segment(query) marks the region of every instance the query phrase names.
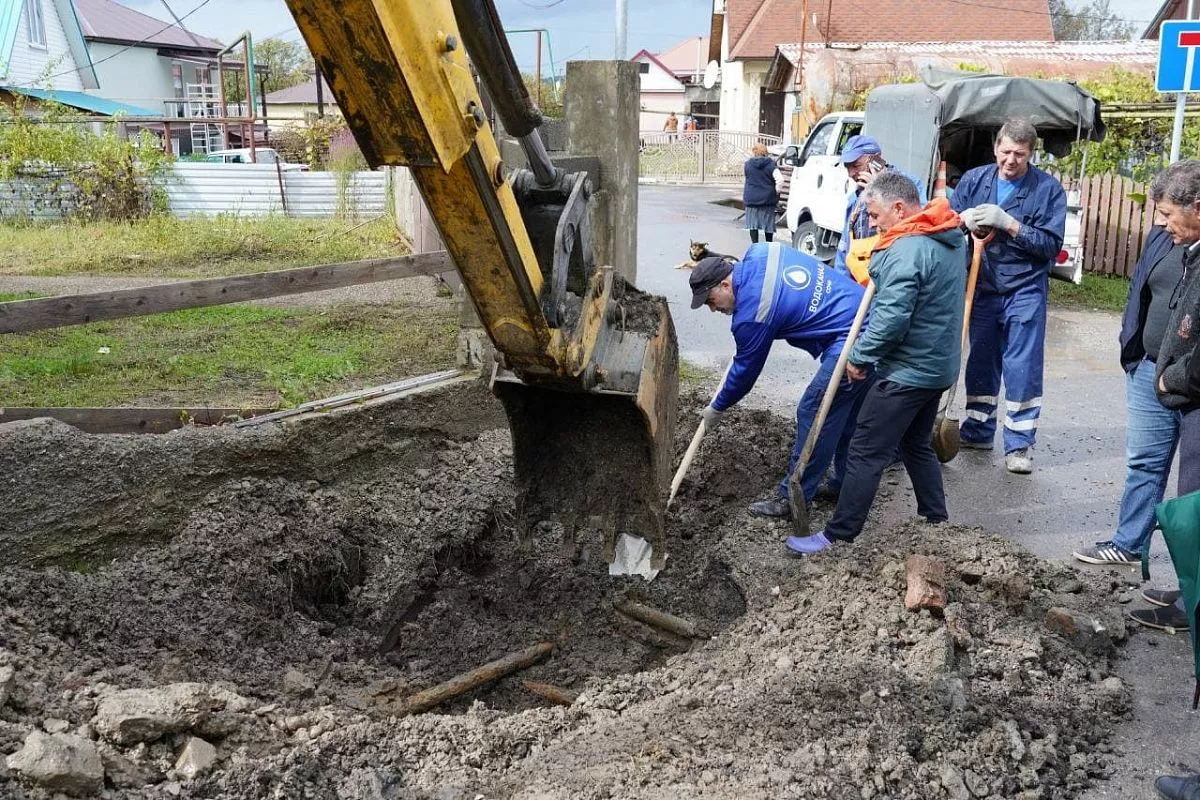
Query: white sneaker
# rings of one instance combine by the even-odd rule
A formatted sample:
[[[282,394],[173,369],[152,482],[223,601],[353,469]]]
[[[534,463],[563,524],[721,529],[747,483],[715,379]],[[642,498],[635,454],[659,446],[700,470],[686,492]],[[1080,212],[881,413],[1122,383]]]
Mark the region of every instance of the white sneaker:
[[[1028,448],[1023,448],[1009,452],[1005,456],[1005,464],[1006,468],[1010,473],[1019,474],[1030,474],[1032,471],[1032,457]]]

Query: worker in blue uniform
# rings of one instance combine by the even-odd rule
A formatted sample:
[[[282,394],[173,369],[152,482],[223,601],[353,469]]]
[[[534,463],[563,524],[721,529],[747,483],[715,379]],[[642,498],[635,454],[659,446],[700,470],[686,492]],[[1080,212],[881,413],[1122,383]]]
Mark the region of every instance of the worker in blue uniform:
[[[1036,129],[1026,120],[1012,119],[1001,127],[994,146],[995,164],[974,168],[963,174],[950,203],[971,231],[992,231],[995,237],[986,245],[970,325],[970,352],[965,371],[967,409],[960,435],[964,448],[993,449],[1002,381],[1004,386],[1004,439],[1005,467],[1012,473],[1029,475],[1042,403],[1044,346],[1050,270],[1063,246],[1067,200],[1060,182],[1029,163],[1037,142]]]
[[[736,352],[726,377],[714,400],[701,413],[710,428],[718,423],[723,413],[746,395],[759,377],[774,341],[781,339],[819,359],[820,365],[798,404],[796,415],[796,437],[788,468],[773,497],[751,504],[750,512],[758,516],[789,517],[788,484],[865,291],[847,275],[779,242],[752,244],[740,262],[732,263],[720,258],[705,258],[691,271],[692,309],[706,306],[712,311],[731,315]],[[856,383],[843,379],[800,480],[806,503],[811,502],[845,428],[851,427],[870,380]],[[846,464],[834,464],[835,478],[843,473]]]

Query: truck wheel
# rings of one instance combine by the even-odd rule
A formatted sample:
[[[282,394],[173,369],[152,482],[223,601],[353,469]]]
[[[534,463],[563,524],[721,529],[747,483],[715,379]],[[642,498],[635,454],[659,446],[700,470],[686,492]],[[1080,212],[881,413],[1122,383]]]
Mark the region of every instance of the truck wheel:
[[[834,254],[834,249],[820,246],[820,229],[812,220],[800,222],[793,234],[792,246],[801,252],[826,262],[832,261]]]

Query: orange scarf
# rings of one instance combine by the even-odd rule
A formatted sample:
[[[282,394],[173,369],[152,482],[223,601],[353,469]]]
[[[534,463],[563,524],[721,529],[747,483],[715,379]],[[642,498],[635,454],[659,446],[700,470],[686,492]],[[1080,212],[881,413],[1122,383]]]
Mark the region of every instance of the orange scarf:
[[[920,212],[902,220],[880,236],[879,240],[875,247],[874,252],[886,249],[896,242],[901,237],[913,235],[931,235],[959,228],[962,224],[960,218],[950,207],[948,200],[944,198],[934,198]]]

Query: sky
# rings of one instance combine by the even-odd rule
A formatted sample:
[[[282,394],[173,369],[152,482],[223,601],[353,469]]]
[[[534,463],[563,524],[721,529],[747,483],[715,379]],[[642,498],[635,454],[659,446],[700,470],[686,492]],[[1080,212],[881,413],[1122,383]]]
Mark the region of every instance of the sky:
[[[494,0],[505,29],[546,28],[549,33],[544,42],[543,71],[549,76],[552,53],[555,74],[561,75],[567,60],[615,58],[615,26],[616,0]],[[301,38],[283,0],[118,0],[123,4],[163,20],[171,19],[164,2],[184,20],[184,25],[197,33],[226,42],[232,41],[248,28],[256,40],[274,37],[296,40]],[[643,49],[656,53],[664,51],[688,37],[708,34],[712,0],[627,0],[627,59]],[[1161,4],[1161,0],[1110,0],[1111,11],[1133,22],[1140,33]],[[519,67],[532,73],[536,59],[535,34],[511,33],[508,37]]]

